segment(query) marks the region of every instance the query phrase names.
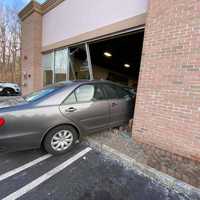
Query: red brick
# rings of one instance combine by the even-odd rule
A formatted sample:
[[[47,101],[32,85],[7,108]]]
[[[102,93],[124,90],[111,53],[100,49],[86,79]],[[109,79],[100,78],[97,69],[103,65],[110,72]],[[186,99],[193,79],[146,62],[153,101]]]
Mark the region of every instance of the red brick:
[[[188,0],[172,0],[166,1],[154,0],[150,0],[148,14],[146,24],[142,59],[137,98],[133,126],[133,136],[135,141],[153,145],[169,152],[177,154],[195,160],[200,160],[200,70],[200,1],[196,0],[186,1]],[[183,158],[175,158],[179,160]]]

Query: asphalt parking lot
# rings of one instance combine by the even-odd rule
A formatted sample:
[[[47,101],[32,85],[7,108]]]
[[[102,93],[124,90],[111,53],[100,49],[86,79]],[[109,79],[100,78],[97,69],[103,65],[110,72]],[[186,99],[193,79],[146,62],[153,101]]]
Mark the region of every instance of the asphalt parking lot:
[[[69,154],[55,157],[44,153],[39,150],[35,150],[11,153],[4,153],[0,155],[0,199],[7,200],[21,199],[22,200],[105,200],[184,200],[188,198],[173,191],[171,191],[154,182],[147,178],[138,175],[129,169],[126,169],[117,162],[107,158],[102,154],[94,150],[87,146],[78,144]],[[199,198],[194,197],[195,200]]]

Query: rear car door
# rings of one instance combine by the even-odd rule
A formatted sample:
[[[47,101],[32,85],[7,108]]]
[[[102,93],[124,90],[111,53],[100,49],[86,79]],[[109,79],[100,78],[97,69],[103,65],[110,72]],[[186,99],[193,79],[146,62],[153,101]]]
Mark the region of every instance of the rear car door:
[[[129,92],[123,88],[119,86],[116,86],[116,87],[118,94],[121,105],[122,110],[122,114],[125,122],[128,122],[132,117],[133,119],[134,104],[133,99],[133,95]]]
[[[65,115],[64,116],[73,121],[79,128],[85,132],[89,133],[101,130],[109,126],[109,104],[105,97],[104,93],[100,85],[96,84],[84,84],[79,87],[72,92],[63,103],[60,107],[61,112]]]
[[[133,108],[132,104],[132,100],[130,95],[127,91],[120,87],[113,84],[104,84],[104,86],[106,94],[110,107],[110,126],[112,127],[119,126],[125,123],[127,123],[132,116],[132,108]]]

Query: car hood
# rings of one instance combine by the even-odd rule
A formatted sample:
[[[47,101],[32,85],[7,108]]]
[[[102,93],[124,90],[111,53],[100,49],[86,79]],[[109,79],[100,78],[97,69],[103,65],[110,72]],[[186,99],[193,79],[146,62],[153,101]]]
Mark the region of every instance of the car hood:
[[[18,105],[27,104],[27,103],[24,99],[23,97],[0,97],[0,108],[4,108]]]

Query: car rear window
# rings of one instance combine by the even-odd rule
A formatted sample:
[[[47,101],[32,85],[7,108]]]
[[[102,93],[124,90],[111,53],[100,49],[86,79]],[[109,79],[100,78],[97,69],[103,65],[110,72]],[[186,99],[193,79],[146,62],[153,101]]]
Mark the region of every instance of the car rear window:
[[[24,96],[24,99],[28,102],[36,101],[37,100],[47,95],[48,95],[53,92],[58,88],[56,87],[52,87],[50,88],[45,88],[41,90],[36,91],[26,96]]]
[[[22,97],[28,102],[30,102],[38,100],[46,96],[47,96],[57,90],[62,88],[67,87],[73,84],[73,81],[65,81],[63,82],[59,82],[53,85],[49,86],[37,91],[33,92],[28,95]]]

